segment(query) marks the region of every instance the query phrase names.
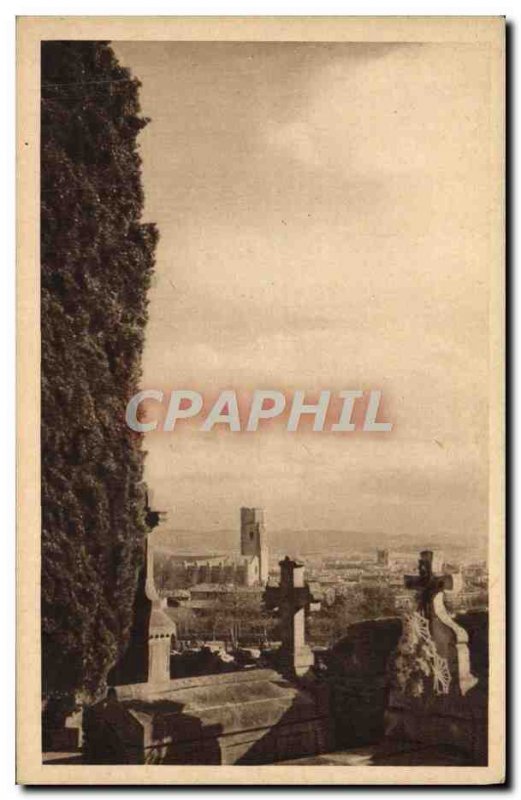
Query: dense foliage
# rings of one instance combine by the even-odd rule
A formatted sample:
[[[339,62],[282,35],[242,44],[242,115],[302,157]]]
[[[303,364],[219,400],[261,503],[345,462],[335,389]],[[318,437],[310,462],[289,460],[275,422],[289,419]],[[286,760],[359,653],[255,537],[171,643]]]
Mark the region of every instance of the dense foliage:
[[[145,490],[142,480],[143,458],[140,437],[125,426],[125,405],[138,386],[147,312],[147,291],[151,279],[157,235],[154,225],[141,224],[143,197],[137,135],[147,122],[140,114],[137,80],[121,67],[107,42],[54,42],[42,44],[41,166],[42,500],[42,633],[44,694],[80,690],[93,697],[102,688],[106,673],[127,643],[138,570],[142,563],[145,522]]]
[[[319,613],[310,614],[307,620],[307,635],[310,643],[329,646],[346,635],[347,628],[354,623],[381,617],[396,616],[396,608],[392,591],[384,585],[380,587],[362,587],[356,586],[347,588],[342,594],[337,594],[332,603],[322,603]]]

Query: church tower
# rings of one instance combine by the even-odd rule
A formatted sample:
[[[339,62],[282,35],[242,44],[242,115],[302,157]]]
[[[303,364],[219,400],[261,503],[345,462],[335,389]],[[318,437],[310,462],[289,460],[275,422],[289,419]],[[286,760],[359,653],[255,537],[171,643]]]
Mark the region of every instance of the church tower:
[[[267,583],[269,570],[267,538],[264,523],[264,512],[262,509],[241,507],[241,554],[244,556],[257,556],[259,561],[259,580],[262,585]]]

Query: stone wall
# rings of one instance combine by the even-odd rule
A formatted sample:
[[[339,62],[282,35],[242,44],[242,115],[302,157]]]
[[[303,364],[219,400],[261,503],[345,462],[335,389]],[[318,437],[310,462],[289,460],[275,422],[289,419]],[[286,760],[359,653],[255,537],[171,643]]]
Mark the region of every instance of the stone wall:
[[[384,715],[388,693],[387,662],[401,635],[401,620],[397,618],[387,618],[361,622],[351,625],[343,638],[332,647],[327,657],[327,670],[325,679],[331,693],[331,713],[334,726],[336,748],[342,748],[377,742],[384,737]]]

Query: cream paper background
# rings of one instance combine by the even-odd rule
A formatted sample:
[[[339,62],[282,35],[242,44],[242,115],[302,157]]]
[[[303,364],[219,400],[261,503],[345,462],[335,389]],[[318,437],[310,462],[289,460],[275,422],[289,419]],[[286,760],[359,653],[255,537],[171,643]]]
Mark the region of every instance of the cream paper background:
[[[494,18],[68,18],[22,18],[18,20],[18,497],[18,781],[26,783],[277,783],[343,784],[348,783],[478,783],[499,781],[504,771],[504,563],[503,452],[504,188],[504,80],[504,19]],[[172,766],[140,767],[42,766],[40,749],[39,548],[39,274],[38,262],[39,218],[39,48],[41,39],[109,39],[127,48],[130,41],[248,41],[437,43],[478,45],[487,50],[491,84],[491,126],[483,135],[483,147],[489,148],[490,169],[475,212],[488,222],[488,235],[473,245],[473,257],[489,267],[489,328],[474,334],[489,343],[489,442],[480,449],[490,453],[489,463],[481,466],[485,477],[488,473],[490,537],[489,544],[490,616],[490,764],[488,768],[364,767],[182,767]],[[448,164],[462,144],[449,137],[441,145]],[[468,376],[468,381],[482,383],[486,373]],[[385,141],[386,131],[376,130],[376,141]],[[408,313],[406,296],[403,300],[404,320]],[[444,346],[450,348],[449,332]]]

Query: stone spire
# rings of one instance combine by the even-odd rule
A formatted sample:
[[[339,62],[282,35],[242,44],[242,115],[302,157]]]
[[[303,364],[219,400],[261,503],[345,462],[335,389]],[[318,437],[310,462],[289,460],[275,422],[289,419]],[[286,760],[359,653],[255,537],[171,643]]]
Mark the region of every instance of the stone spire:
[[[157,592],[154,581],[154,552],[151,538],[153,534],[150,530],[145,539],[144,564],[139,575],[133,610],[133,620],[128,647],[122,657],[109,674],[108,683],[117,686],[136,683],[162,684],[170,679],[170,659],[171,639],[176,633],[175,624],[165,612],[166,598],[161,598]],[[149,508],[147,495],[146,520],[150,529],[155,528],[165,516],[163,512],[153,511]]]

